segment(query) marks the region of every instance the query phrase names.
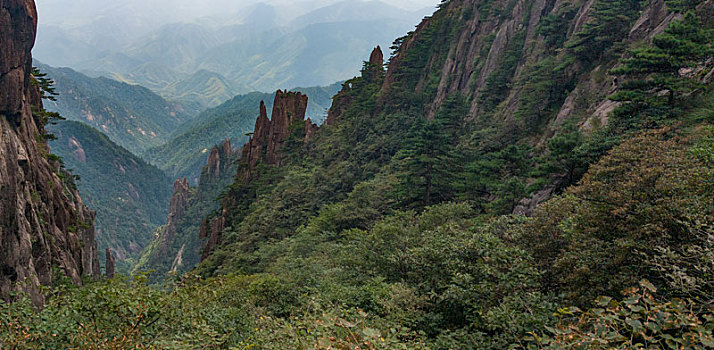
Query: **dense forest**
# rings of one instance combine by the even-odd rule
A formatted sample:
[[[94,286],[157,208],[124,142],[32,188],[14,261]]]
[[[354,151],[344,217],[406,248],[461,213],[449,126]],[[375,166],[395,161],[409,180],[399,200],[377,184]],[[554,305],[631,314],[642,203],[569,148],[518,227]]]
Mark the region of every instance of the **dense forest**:
[[[291,120],[280,148],[256,147],[261,157],[242,158],[231,164],[227,188],[209,188],[210,195],[190,202],[193,231],[209,222],[221,222],[194,270],[157,279],[149,269],[127,276],[87,281],[82,288],[58,278],[48,290],[48,303],[39,311],[18,293],[15,303],[0,303],[0,345],[12,349],[580,349],[705,349],[714,347],[714,93],[714,2],[710,0],[449,0],[411,32],[395,41],[386,70],[378,48],[364,65],[360,76],[345,82],[333,101],[326,122],[313,132],[302,119]],[[243,155],[259,137],[257,127]],[[282,98],[303,98],[286,91]]]

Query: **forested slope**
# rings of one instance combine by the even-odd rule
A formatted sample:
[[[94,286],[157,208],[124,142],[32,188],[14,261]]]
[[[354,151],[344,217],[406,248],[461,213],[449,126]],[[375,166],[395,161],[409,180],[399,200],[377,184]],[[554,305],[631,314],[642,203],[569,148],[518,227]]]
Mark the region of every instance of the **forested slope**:
[[[424,349],[487,349],[710,348],[714,343],[712,332],[714,205],[714,110],[712,85],[714,5],[712,1],[620,0],[450,0],[406,36],[397,40],[385,71],[380,50],[375,50],[358,78],[347,81],[334,99],[325,124],[317,129],[303,118],[307,102],[301,94],[279,92],[270,121],[262,105],[254,133],[243,150],[234,181],[222,197],[221,208],[205,219],[201,231],[206,240],[201,265],[176,281],[171,291],[163,294],[142,285],[140,278],[130,284],[117,280],[62,294],[57,305],[44,311],[43,318],[22,322],[39,342],[45,325],[62,324],[63,305],[83,305],[96,297],[110,306],[91,306],[74,318],[82,323],[98,312],[110,319],[121,319],[126,305],[139,310],[125,322],[94,321],[94,331],[80,329],[51,341],[61,344],[96,338],[103,342],[196,348],[202,347]]]
[[[62,121],[54,125],[48,126],[48,131],[53,133],[57,139],[49,143],[52,151],[63,159],[64,166],[79,177],[78,188],[88,206],[97,213],[95,224],[97,241],[100,252],[104,252],[106,248],[110,248],[124,270],[131,266],[127,259],[136,259],[151,239],[155,228],[164,224],[170,195],[170,179],[161,171],[110,140],[108,137],[88,125],[74,121]]]

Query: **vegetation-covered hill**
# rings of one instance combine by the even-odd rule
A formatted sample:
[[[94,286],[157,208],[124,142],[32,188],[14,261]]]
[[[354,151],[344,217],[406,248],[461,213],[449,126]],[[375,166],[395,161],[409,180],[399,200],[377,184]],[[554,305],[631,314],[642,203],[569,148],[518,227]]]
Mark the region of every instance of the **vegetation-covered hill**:
[[[166,141],[174,128],[194,116],[198,112],[179,104],[169,102],[144,87],[123,83],[106,78],[90,78],[68,68],[55,68],[41,64],[37,66],[55,82],[55,89],[58,94],[57,101],[48,101],[46,109],[58,112],[67,119],[83,122],[92,126],[108,136],[113,141],[135,154],[139,154],[147,149],[161,144]]]
[[[97,213],[95,221],[96,239],[102,254],[106,248],[111,248],[121,267],[125,272],[134,263],[126,260],[136,259],[152,238],[155,228],[165,223],[167,208],[171,194],[169,178],[161,171],[110,140],[107,136],[85,124],[73,121],[63,121],[48,127],[48,131],[55,135],[56,140],[50,142],[51,151],[62,158],[66,167],[81,178],[78,184],[79,190],[87,205]]]
[[[281,118],[268,121],[262,112],[233,182],[222,197],[221,208],[203,221],[202,236],[208,237],[202,263],[190,274],[177,279],[169,292],[161,293],[135,281],[112,280],[81,289],[62,289],[54,303],[35,318],[25,319],[29,306],[15,304],[1,315],[19,326],[3,333],[5,342],[80,346],[89,341],[108,346],[140,345],[173,348],[357,349],[707,349],[714,346],[712,304],[714,297],[714,197],[714,113],[712,80],[714,69],[714,2],[710,0],[450,0],[408,35],[396,40],[387,71],[383,70],[380,51],[375,51],[358,78],[347,81],[333,102],[326,124],[316,130],[302,120],[303,95],[281,94]],[[48,338],[46,330],[79,323],[92,325]],[[68,323],[66,310],[78,310]]]
[[[253,130],[257,113],[256,107],[263,99],[271,109],[274,94],[255,92],[249,94],[236,96],[217,107],[204,111],[196,117],[177,127],[172,134],[170,140],[164,144],[146,151],[143,155],[149,161],[165,171],[173,177],[181,178],[186,177],[190,179],[192,183],[196,183],[203,167],[209,158],[210,148],[228,138],[232,144],[242,145],[247,139],[246,135]],[[331,103],[332,97],[340,89],[340,83],[324,87],[296,88],[295,91],[301,91],[308,95],[310,99],[308,106],[307,116],[311,117],[315,122],[320,123],[325,117]]]

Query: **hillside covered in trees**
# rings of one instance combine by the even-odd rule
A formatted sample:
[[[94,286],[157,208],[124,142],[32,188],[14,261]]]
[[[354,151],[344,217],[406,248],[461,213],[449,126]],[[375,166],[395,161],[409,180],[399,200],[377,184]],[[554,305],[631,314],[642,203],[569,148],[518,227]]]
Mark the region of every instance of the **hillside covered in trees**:
[[[238,159],[219,170],[231,172],[230,183],[218,197],[182,202],[212,213],[191,223],[202,241],[200,262],[187,274],[173,274],[163,285],[148,285],[152,272],[94,282],[84,287],[58,283],[43,311],[35,312],[26,300],[0,304],[0,344],[9,348],[324,349],[701,349],[714,348],[714,91],[714,1],[705,0],[450,0],[393,45],[386,70],[379,46],[364,64],[360,77],[346,81],[334,99],[325,122],[320,128],[305,119],[308,98],[300,93],[278,91],[269,120],[264,102],[255,106],[256,126]],[[179,192],[196,195],[186,182],[177,182]],[[209,163],[202,177],[218,169]]]

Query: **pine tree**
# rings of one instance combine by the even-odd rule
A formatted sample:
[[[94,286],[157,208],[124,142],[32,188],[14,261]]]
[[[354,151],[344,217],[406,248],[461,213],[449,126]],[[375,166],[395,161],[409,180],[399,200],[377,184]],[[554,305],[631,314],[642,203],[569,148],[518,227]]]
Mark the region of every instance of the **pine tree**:
[[[405,147],[396,158],[401,160],[400,184],[397,189],[399,200],[407,206],[423,207],[448,200],[453,197],[456,174],[460,168],[459,156],[453,147],[461,122],[467,111],[463,97],[455,95],[447,99],[441,109],[432,120],[417,118],[412,125]]]
[[[624,59],[621,66],[610,71],[621,79],[618,91],[610,99],[625,103],[615,111],[615,116],[626,123],[625,128],[631,128],[639,126],[656,127],[668,120],[674,119],[680,114],[685,101],[685,97],[697,92],[702,87],[697,74],[697,66],[703,66],[707,60],[712,58],[712,34],[703,28],[701,21],[693,13],[688,13],[683,19],[674,22],[661,34],[654,38],[652,45],[630,51],[630,58]]]
[[[627,34],[629,30],[631,22],[635,19],[641,6],[641,0],[600,0],[594,6],[589,20],[579,32],[575,33],[574,38],[566,44],[566,47],[572,51],[579,60],[589,63],[598,59],[611,47],[616,43],[621,41]]]

